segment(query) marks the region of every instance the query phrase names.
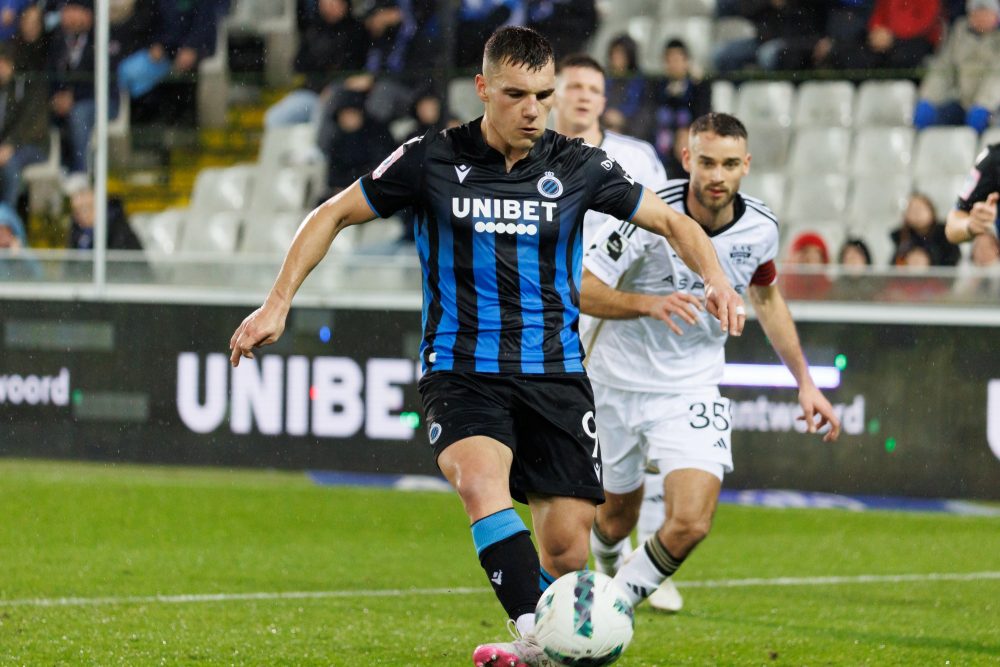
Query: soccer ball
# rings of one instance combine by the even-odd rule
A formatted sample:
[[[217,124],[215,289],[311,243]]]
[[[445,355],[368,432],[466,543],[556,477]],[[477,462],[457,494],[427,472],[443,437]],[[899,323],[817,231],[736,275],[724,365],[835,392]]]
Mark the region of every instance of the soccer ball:
[[[560,577],[543,594],[536,607],[536,625],[533,633],[549,658],[557,664],[569,667],[597,667],[613,663],[620,657],[632,638],[634,627],[634,611],[629,601],[609,576],[593,571],[575,571]]]

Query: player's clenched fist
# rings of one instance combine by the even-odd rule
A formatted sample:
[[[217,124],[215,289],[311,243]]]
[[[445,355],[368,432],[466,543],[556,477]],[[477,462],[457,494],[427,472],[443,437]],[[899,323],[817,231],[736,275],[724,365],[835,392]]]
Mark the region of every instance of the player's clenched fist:
[[[717,281],[706,281],[706,307],[709,313],[719,319],[722,330],[734,336],[741,335],[746,319],[746,310],[743,300],[740,296],[726,280]]]
[[[971,236],[976,236],[985,233],[995,233],[995,225],[997,217],[998,203],[1000,199],[1000,193],[994,192],[989,194],[985,201],[976,202],[973,206],[969,214],[968,231]]]
[[[232,366],[237,367],[242,357],[254,359],[253,348],[271,344],[278,340],[284,331],[287,310],[265,304],[247,316],[236,330],[230,340],[229,346],[232,351],[230,359]]]

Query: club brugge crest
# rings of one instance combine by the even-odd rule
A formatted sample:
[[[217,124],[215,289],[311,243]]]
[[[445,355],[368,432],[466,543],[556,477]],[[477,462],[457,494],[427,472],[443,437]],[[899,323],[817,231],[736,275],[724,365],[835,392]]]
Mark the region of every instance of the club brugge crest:
[[[548,171],[544,175],[538,182],[537,187],[539,193],[548,198],[558,198],[563,192],[563,186],[560,180],[554,176],[554,172]]]

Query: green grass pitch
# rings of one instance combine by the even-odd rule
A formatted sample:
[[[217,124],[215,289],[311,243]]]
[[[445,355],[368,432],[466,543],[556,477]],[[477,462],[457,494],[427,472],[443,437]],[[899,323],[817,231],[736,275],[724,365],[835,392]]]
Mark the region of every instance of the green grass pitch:
[[[455,494],[317,487],[300,474],[0,460],[0,665],[233,665],[468,666],[475,644],[504,637],[503,614],[478,566],[462,509]],[[881,512],[855,513],[838,510],[783,510],[721,506],[712,535],[687,562],[676,580],[685,596],[686,608],[674,617],[639,607],[634,642],[619,663],[623,667],[683,665],[1000,665],[1000,518]],[[924,578],[929,572],[947,575],[984,574],[965,579]],[[819,577],[852,578],[832,584],[815,581]]]

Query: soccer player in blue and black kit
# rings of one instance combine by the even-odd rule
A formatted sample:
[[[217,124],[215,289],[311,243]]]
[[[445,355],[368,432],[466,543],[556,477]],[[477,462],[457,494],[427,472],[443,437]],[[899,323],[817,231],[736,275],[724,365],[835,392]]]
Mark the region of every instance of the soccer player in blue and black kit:
[[[468,124],[406,142],[371,173],[314,210],[301,225],[265,303],[245,319],[230,340],[233,364],[281,336],[294,293],[342,229],[411,206],[415,211],[417,248],[423,272],[423,340],[420,352],[425,371],[419,386],[437,464],[460,496],[469,517],[477,555],[519,637],[512,642],[479,646],[472,655],[476,666],[543,666],[551,664],[533,636],[534,610],[542,588],[562,574],[585,568],[596,505],[604,500],[592,391],[582,364],[584,354],[577,331],[582,270],[582,220],[588,208],[605,212],[666,237],[682,259],[705,279],[707,308],[732,335],[740,334],[745,318],[744,304],[723,273],[711,243],[699,225],[638,184],[602,150],[544,129],[556,86],[552,48],[536,31],[510,26],[497,31],[486,44],[482,74],[476,76],[477,91],[485,106],[484,116]],[[513,508],[513,498],[529,504],[538,545],[537,553],[527,528]]]

